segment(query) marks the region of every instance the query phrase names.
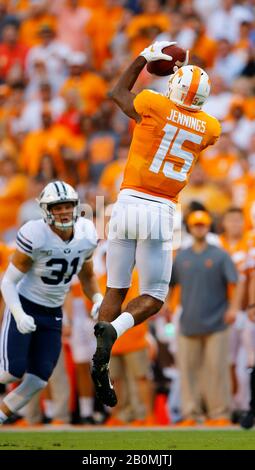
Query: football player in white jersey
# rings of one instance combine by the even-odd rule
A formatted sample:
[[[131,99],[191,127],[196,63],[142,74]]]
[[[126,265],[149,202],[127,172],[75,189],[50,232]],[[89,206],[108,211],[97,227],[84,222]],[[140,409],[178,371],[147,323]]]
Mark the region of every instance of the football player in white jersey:
[[[94,304],[91,314],[95,316],[102,300],[93,270],[92,256],[97,244],[97,237],[95,228],[92,222],[84,218],[78,216],[78,208],[79,200],[76,191],[69,185],[61,181],[56,181],[48,184],[40,195],[38,201],[43,213],[43,219],[30,221],[21,227],[17,235],[17,248],[3,278],[1,288],[6,305],[6,309],[2,326],[0,345],[0,382],[5,384],[22,379],[20,385],[5,397],[0,407],[0,423],[6,421],[11,414],[16,412],[27,403],[34,394],[45,387],[57,362],[61,347],[62,306],[66,295],[70,287],[72,276],[77,273],[84,292]]]

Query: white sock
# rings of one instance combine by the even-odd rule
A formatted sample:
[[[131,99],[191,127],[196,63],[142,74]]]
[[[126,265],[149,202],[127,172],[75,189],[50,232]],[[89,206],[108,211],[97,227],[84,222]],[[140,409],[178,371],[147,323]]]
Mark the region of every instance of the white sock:
[[[4,412],[0,410],[0,425],[4,423],[8,418],[8,417]]]
[[[79,397],[79,401],[80,415],[82,418],[85,418],[93,415],[93,409],[94,399],[89,397]]]
[[[53,401],[49,399],[45,399],[44,402],[44,412],[46,417],[52,419],[54,416],[54,405]]]
[[[132,315],[128,312],[123,312],[119,317],[112,322],[111,323],[111,324],[115,329],[117,333],[117,337],[121,336],[123,333],[134,326],[134,319]]]

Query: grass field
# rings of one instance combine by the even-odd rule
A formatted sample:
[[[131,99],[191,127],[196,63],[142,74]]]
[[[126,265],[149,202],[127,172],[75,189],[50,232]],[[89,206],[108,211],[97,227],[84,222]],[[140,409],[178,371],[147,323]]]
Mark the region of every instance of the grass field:
[[[242,430],[215,430],[211,431],[203,430],[158,430],[120,431],[103,430],[101,431],[87,430],[77,431],[53,431],[35,432],[31,431],[7,432],[1,430],[0,435],[0,450],[107,450],[218,450],[255,450],[255,432],[251,431],[247,432]]]

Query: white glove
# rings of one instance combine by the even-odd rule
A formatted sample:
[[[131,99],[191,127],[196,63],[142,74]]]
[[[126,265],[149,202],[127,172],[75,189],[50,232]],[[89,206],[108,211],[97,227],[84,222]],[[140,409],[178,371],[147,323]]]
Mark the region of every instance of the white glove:
[[[93,320],[97,321],[99,313],[99,310],[102,303],[104,297],[103,296],[101,293],[95,293],[92,299],[94,303],[92,308],[90,314],[93,319]]]
[[[24,313],[16,322],[17,328],[19,332],[23,334],[27,334],[35,331],[36,330],[36,326],[33,317]]]
[[[162,53],[162,49],[168,46],[175,45],[176,43],[177,42],[161,41],[156,41],[156,42],[152,44],[143,50],[140,54],[142,56],[146,59],[147,63],[148,62],[156,61],[161,59],[165,60],[170,61],[173,59],[170,55]]]

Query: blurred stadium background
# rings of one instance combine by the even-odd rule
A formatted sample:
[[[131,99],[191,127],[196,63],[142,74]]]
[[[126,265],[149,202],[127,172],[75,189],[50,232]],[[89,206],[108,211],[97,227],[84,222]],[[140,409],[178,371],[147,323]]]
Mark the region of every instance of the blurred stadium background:
[[[82,201],[92,206],[95,218],[101,217],[102,205],[97,205],[96,197],[101,196],[106,208],[114,202],[119,189],[134,124],[107,97],[107,91],[130,62],[145,47],[155,40],[175,40],[182,47],[190,50],[190,62],[206,69],[211,78],[211,94],[203,110],[218,118],[222,125],[222,134],[217,144],[203,153],[180,199],[181,211],[177,216],[176,233],[182,226],[182,242],[188,237],[184,218],[196,200],[211,213],[215,238],[222,232],[222,219],[229,206],[239,207],[245,216],[242,236],[252,230],[255,223],[255,2],[251,0],[76,0],[0,0],[0,274],[6,269],[18,227],[30,219],[40,217],[35,198],[48,181],[62,179],[76,187]],[[126,368],[126,377],[118,373],[121,362],[115,362],[114,373],[121,399],[119,407],[112,413],[94,401],[88,371],[89,358],[80,357],[75,348],[77,330],[91,307],[82,298],[78,285],[74,284],[69,300],[63,337],[63,354],[57,377],[43,395],[10,426],[26,426],[45,423],[117,426],[126,424],[134,426],[175,425],[181,420],[180,379],[176,359],[176,323],[171,314],[178,309],[178,302],[171,298],[158,317],[126,334],[115,347],[114,354],[119,358],[134,353],[149,351],[149,373],[136,369],[135,365]],[[231,366],[235,369],[236,380],[232,380],[232,400],[229,406],[229,421],[216,424],[224,426],[235,422],[235,412],[247,409],[249,400],[247,361],[242,343]],[[147,87],[163,93],[167,86],[167,77],[158,78],[149,74],[145,67],[135,86],[135,93]],[[105,243],[101,240],[95,259],[95,267],[103,290],[105,285]],[[80,341],[93,342],[93,326],[90,321],[86,324],[87,338]],[[138,281],[135,274],[131,295],[135,295]],[[76,333],[72,332],[70,317],[76,325]]]

